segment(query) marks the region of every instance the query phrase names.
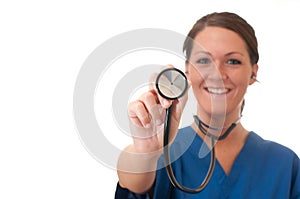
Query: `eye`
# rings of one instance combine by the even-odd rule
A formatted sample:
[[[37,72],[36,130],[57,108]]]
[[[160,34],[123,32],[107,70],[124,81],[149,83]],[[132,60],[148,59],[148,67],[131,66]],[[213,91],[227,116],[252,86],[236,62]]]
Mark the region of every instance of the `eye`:
[[[229,59],[227,62],[227,64],[236,65],[242,64],[240,63],[242,62],[236,59]]]
[[[201,64],[210,64],[211,62],[212,61],[208,58],[202,58],[196,61],[198,62],[196,63]]]

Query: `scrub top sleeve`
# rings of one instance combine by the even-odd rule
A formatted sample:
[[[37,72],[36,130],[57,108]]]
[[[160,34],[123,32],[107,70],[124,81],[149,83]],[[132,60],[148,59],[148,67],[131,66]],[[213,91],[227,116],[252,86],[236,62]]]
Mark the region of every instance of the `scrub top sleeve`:
[[[119,184],[118,182],[115,194],[115,199],[151,199],[150,195],[148,193],[144,194],[138,194],[134,193],[129,190],[125,188],[122,188]]]
[[[293,176],[294,178],[292,186],[292,194],[291,192],[292,197],[290,198],[295,199],[300,199],[300,159],[297,157],[296,156],[294,163]]]

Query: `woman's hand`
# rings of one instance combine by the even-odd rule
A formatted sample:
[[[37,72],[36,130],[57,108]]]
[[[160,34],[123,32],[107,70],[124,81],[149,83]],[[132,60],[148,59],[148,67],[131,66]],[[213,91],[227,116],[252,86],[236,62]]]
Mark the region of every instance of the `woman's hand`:
[[[131,133],[133,140],[133,144],[125,148],[119,156],[118,167],[118,173],[120,185],[136,193],[145,193],[152,187],[155,180],[158,157],[162,154],[163,144],[163,131],[165,116],[165,110],[172,105],[172,114],[170,130],[170,141],[172,141],[177,133],[180,120],[184,106],[187,100],[187,93],[182,97],[180,99],[171,101],[163,98],[159,95],[154,85],[157,75],[157,74],[152,76],[150,83],[149,90],[141,95],[138,99],[128,104],[128,113]]]
[[[138,99],[128,104],[128,113],[130,125],[131,132],[134,142],[133,146],[135,150],[134,151],[138,153],[145,153],[160,152],[163,147],[163,126],[165,119],[165,109],[169,108],[172,104],[173,111],[172,114],[170,134],[170,140],[173,140],[177,132],[182,112],[187,100],[187,93],[182,97],[180,99],[171,101],[164,98],[159,95],[154,85],[157,74],[154,74],[151,79],[150,83],[149,90],[141,95]],[[169,65],[167,66],[171,68],[174,66]]]

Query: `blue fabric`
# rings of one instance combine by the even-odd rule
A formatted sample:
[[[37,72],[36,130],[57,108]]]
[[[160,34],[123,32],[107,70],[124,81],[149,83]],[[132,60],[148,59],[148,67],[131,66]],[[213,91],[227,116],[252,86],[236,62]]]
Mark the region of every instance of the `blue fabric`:
[[[144,194],[136,194],[132,192],[127,189],[123,188],[119,185],[119,184],[118,182],[117,187],[115,194],[115,199],[150,199],[150,195],[148,193]]]
[[[235,161],[229,174],[227,176],[217,160],[212,177],[206,188],[201,192],[197,194],[191,194],[183,192],[172,186],[167,175],[164,165],[163,156],[158,161],[158,167],[154,192],[154,199],[182,199],[186,198],[193,199],[204,199],[208,198],[219,199],[229,199],[244,198],[255,199],[259,198],[268,199],[300,199],[300,160],[294,152],[283,146],[273,142],[264,140],[253,132],[250,132],[244,146]],[[171,157],[175,160],[172,164],[173,170],[178,181],[185,186],[194,188],[199,186],[206,174],[210,161],[210,155],[207,147],[191,127],[187,127],[180,130],[171,148]],[[199,157],[199,150],[201,156],[206,153],[206,157]]]

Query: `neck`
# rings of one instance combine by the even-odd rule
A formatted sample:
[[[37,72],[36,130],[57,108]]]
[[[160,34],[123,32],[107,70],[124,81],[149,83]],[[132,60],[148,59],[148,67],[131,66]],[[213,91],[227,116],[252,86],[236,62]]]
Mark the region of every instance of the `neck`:
[[[233,137],[228,134],[233,134],[235,133],[233,132],[244,132],[246,131],[239,122],[240,118],[241,118],[240,111],[238,109],[229,113],[223,114],[210,114],[198,107],[197,115],[200,120],[202,123],[203,130],[204,130],[209,134],[213,135],[213,137],[217,137],[217,138],[224,135],[226,137],[222,139],[224,140],[225,138],[227,139],[225,134],[227,133],[229,137]],[[205,137],[205,136],[199,128],[199,123],[196,122],[194,125],[196,131],[202,138]],[[228,133],[228,129],[230,132]]]
[[[225,133],[223,132],[233,124],[231,123],[234,123],[238,121],[241,117],[240,111],[239,110],[233,111],[230,113],[213,114],[205,112],[205,111],[198,108],[197,115],[202,122],[215,129],[221,129],[221,133]]]
[[[227,138],[227,137],[240,122],[240,118],[234,122],[227,128],[216,128],[209,125],[208,125],[202,121],[201,121],[197,115],[194,115],[194,119],[195,123],[202,134],[211,138],[211,139],[218,140],[223,140]],[[209,132],[211,131],[214,131],[214,133]],[[224,132],[224,133],[221,132],[225,131]]]
[[[244,142],[246,139],[249,132],[239,123],[238,123],[227,136],[223,139],[216,142],[217,145],[228,145],[232,146],[236,144],[233,143],[244,143]],[[204,135],[198,127],[195,121],[192,125],[192,127],[199,136],[206,142],[210,140],[211,139],[207,139],[208,136]],[[226,129],[221,132],[221,133],[217,131],[210,131],[210,134],[214,135],[217,137],[223,136],[226,131]],[[209,147],[210,144],[211,143],[207,143]]]

